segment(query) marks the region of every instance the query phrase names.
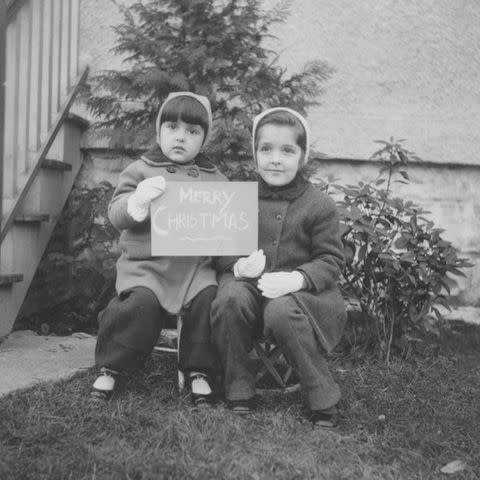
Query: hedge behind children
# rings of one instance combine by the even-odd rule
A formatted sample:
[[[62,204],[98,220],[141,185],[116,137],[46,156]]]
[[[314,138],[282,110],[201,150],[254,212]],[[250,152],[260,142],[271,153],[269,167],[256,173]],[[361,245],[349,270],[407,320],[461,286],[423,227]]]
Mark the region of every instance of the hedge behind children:
[[[99,329],[94,361],[102,371],[93,386],[92,394],[93,398],[108,399],[114,390],[118,373],[140,368],[151,353],[168,316],[182,312],[183,324],[180,341],[179,369],[187,373],[187,383],[191,388],[194,402],[199,405],[210,403],[212,399],[208,376],[216,366],[210,342],[210,307],[216,293],[216,275],[209,257],[151,257],[150,216],[150,202],[163,194],[171,181],[225,181],[226,179],[201,151],[212,128],[212,116],[208,98],[188,92],[177,92],[169,95],[161,107],[156,122],[157,146],[129,166],[121,173],[108,210],[110,222],[121,231],[119,245],[122,252],[116,266],[116,295],[105,309],[99,315]]]
[[[280,347],[298,373],[307,408],[306,415],[312,422],[323,427],[334,427],[337,422],[337,404],[340,398],[340,391],[331,374],[325,356],[340,339],[346,318],[344,303],[337,284],[344,262],[338,214],[334,200],[316,188],[301,175],[300,169],[308,160],[308,130],[306,120],[296,112],[286,108],[274,108],[255,117],[253,129],[253,151],[259,174],[259,249],[248,257],[239,259],[223,257],[218,260],[224,272],[220,280],[218,295],[212,306],[212,324],[214,341],[221,355],[225,379],[225,393],[228,404],[235,413],[246,414],[254,408],[255,376],[249,353],[252,348],[252,338],[262,333]]]

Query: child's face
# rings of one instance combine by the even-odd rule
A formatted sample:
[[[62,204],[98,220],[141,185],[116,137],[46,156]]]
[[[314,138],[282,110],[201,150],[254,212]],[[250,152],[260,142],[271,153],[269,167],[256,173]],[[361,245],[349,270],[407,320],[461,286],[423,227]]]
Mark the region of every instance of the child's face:
[[[205,135],[203,127],[197,124],[190,124],[179,119],[176,121],[167,121],[162,123],[160,129],[160,147],[165,156],[175,163],[184,164],[194,159],[198,154],[202,146]]]
[[[294,179],[297,173],[303,155],[303,151],[297,143],[297,133],[295,129],[286,125],[267,124],[259,128],[256,155],[259,174],[267,184],[274,186],[281,186],[286,185]]]

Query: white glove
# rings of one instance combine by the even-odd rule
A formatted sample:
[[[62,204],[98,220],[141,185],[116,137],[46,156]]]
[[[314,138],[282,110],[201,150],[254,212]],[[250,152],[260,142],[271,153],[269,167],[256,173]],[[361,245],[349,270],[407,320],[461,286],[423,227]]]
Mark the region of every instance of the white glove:
[[[253,252],[250,256],[240,258],[235,264],[233,269],[235,278],[255,278],[259,276],[263,271],[265,267],[266,259],[264,253],[262,249]]]
[[[135,221],[140,222],[146,219],[149,213],[149,209],[151,201],[163,194],[166,188],[166,183],[163,176],[157,176],[155,177],[147,178],[139,183],[134,193],[128,198],[127,205],[127,212]]]
[[[258,282],[258,287],[264,297],[274,299],[296,291],[300,290],[306,286],[306,282],[303,274],[298,271],[293,271],[291,272],[280,272],[264,273]]]

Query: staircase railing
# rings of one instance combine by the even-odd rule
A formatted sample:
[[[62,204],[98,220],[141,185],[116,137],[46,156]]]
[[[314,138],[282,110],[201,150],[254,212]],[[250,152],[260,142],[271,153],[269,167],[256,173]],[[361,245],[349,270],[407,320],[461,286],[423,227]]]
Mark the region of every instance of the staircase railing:
[[[0,83],[4,92],[0,91],[0,203],[1,222],[0,245],[14,219],[58,132],[78,91],[78,87],[88,74],[87,67],[79,74],[79,32],[80,0],[6,0],[0,0]]]

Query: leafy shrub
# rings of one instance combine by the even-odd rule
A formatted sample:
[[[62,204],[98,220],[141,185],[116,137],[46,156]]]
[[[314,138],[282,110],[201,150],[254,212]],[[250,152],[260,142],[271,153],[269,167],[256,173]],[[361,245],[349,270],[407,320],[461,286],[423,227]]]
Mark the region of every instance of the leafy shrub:
[[[373,347],[381,358],[388,362],[394,344],[408,334],[417,329],[438,333],[438,328],[444,321],[438,306],[449,308],[447,299],[450,292],[446,274],[463,275],[462,268],[471,266],[465,258],[460,258],[452,244],[441,237],[443,230],[435,227],[434,223],[425,216],[427,212],[411,201],[392,196],[391,187],[393,181],[408,182],[409,178],[405,169],[410,159],[421,160],[402,146],[402,140],[395,141],[391,138],[389,142],[379,141],[383,146],[371,157],[381,162],[380,174],[375,182],[352,185],[323,185],[324,188],[341,197],[338,203],[342,220],[342,236],[348,261],[344,273],[342,286],[347,296],[354,299],[362,313],[353,324],[353,343],[364,348]]]

